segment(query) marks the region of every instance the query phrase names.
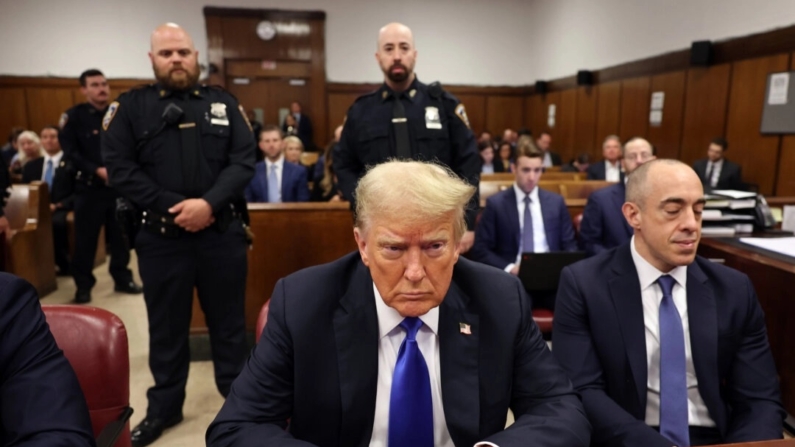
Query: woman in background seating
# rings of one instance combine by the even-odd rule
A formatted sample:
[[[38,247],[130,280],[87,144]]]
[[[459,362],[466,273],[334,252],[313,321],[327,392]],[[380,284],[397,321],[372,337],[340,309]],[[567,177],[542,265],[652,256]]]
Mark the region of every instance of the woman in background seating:
[[[499,147],[499,153],[498,151],[499,159],[494,165],[501,164],[502,170],[497,172],[513,172],[513,165],[514,161],[513,152],[513,147],[510,142],[505,142],[501,143]]]
[[[479,152],[482,162],[481,174],[491,174],[505,171],[503,165],[500,161],[495,162],[495,152],[490,141],[482,141],[478,143]]]
[[[284,140],[284,155],[285,161],[290,162],[305,167],[307,170],[307,182],[312,181],[312,177],[314,168],[313,166],[306,166],[301,163],[301,158],[304,151],[304,146],[300,139],[296,136],[291,135],[286,137]]]
[[[338,143],[333,139],[327,146],[323,154],[318,161],[323,167],[322,176],[316,177],[312,191],[310,201],[319,202],[338,202],[343,201],[341,193],[338,189],[337,178],[333,170],[333,156],[334,148]]]
[[[12,175],[21,177],[23,166],[31,160],[39,158],[44,155],[40,140],[37,134],[32,131],[26,130],[19,135],[17,139],[18,153],[11,159],[10,171]]]

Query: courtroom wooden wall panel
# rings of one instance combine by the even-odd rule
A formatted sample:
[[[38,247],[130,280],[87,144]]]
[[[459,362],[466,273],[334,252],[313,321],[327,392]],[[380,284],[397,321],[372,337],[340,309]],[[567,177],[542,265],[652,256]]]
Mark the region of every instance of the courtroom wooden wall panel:
[[[657,156],[661,158],[679,158],[679,154],[682,132],[682,126],[686,75],[686,71],[677,71],[651,77],[650,95],[656,92],[665,92],[662,114],[662,121],[659,126],[649,125],[647,133],[648,140],[657,148]]]
[[[557,142],[555,138],[557,131],[557,119],[560,117],[559,110],[561,103],[561,92],[559,91],[544,94],[543,97],[544,102],[542,115],[543,119],[539,121],[540,127],[537,129],[532,129],[534,137],[538,137],[543,132],[549,132],[552,136],[553,139],[552,144],[552,150],[557,152]],[[549,127],[548,116],[549,106],[554,104],[556,107],[556,127]]]
[[[726,112],[731,70],[731,64],[724,64],[703,68],[692,68],[688,70],[686,88],[680,160],[691,165],[695,160],[705,157],[710,139],[725,134]]]
[[[647,76],[636,78],[628,79],[621,82],[622,93],[621,96],[621,109],[619,131],[619,135],[625,140],[635,136],[646,137],[648,127],[649,117],[650,95],[649,91],[650,85],[650,78]]]
[[[576,103],[575,124],[573,142],[573,158],[582,153],[589,153],[596,160],[601,159],[601,147],[595,143],[595,139],[597,116],[597,88],[589,86],[581,86],[576,89]]]
[[[546,95],[536,94],[532,94],[526,101],[525,110],[531,110],[531,115],[526,118],[526,123],[527,121],[534,136],[536,136],[542,131],[546,129],[547,116]]]
[[[773,195],[775,183],[775,167],[778,161],[779,149],[781,137],[777,135],[761,135],[760,128],[762,111],[765,100],[766,81],[768,73],[786,71],[789,66],[789,53],[773,56],[740,61],[733,63],[729,98],[726,137],[729,144],[728,158],[743,167],[743,181],[758,185],[760,194]]]
[[[782,135],[781,150],[779,161],[776,184],[776,195],[783,196],[795,196],[795,135]],[[795,70],[795,52],[790,56],[790,70]]]
[[[345,118],[348,110],[359,95],[355,93],[329,93],[327,102],[328,108],[327,117],[328,115],[328,127],[331,134],[337,126],[343,124]]]
[[[486,97],[482,95],[470,94],[465,94],[463,95],[457,95],[457,97],[464,106],[472,130],[476,138],[478,137],[479,133],[486,129],[491,130],[493,138],[499,135],[494,133],[499,131],[486,126]]]
[[[74,104],[74,100],[72,89],[68,88],[26,88],[25,93],[27,104],[28,125],[29,129],[39,133],[44,126],[49,125],[58,125],[60,116]]]
[[[491,95],[486,97],[486,128],[491,129],[500,129],[511,128],[515,130],[524,126],[524,106],[522,97],[518,96],[501,96]]]
[[[609,135],[619,135],[619,130],[621,103],[621,83],[617,81],[596,85],[597,97],[597,108],[596,131],[594,145],[600,155],[600,149],[604,140]]]
[[[0,104],[3,104],[0,108],[0,144],[4,145],[12,128],[17,126],[25,128],[28,128],[27,109],[27,104],[25,96],[25,92],[23,88],[14,87],[10,88],[0,88]]]
[[[569,89],[560,92],[560,101],[557,106],[556,115],[556,124],[553,142],[553,146],[560,155],[564,163],[568,163],[576,154],[576,150],[574,141],[577,124],[576,120],[577,104],[577,89]]]

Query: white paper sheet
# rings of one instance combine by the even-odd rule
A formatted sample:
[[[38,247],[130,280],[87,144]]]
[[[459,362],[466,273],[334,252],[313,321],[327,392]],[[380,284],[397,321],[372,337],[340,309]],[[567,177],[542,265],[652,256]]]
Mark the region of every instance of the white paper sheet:
[[[795,257],[795,237],[784,237],[780,238],[739,238],[740,242],[788,256]]]
[[[783,105],[787,104],[789,77],[790,79],[789,73],[776,73],[771,76],[768,100],[768,105]]]
[[[784,230],[791,231],[795,232],[795,206],[787,205],[783,207],[783,211],[782,228]]]
[[[665,91],[659,91],[657,92],[653,92],[651,96],[651,105],[650,110],[662,110],[664,105]]]

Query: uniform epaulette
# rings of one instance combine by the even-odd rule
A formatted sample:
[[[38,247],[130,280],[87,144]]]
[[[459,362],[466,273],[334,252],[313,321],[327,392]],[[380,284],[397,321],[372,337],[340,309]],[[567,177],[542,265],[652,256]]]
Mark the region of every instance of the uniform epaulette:
[[[356,98],[357,99],[353,102],[355,103],[366,98],[372,97],[373,96],[377,94],[380,89],[378,90],[376,90],[363,94]]]

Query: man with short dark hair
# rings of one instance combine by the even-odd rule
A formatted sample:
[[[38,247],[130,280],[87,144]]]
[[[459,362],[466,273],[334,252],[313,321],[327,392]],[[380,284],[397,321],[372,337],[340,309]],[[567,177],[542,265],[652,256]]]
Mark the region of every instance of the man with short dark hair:
[[[114,290],[121,293],[142,294],[142,288],[134,282],[132,272],[128,267],[130,257],[129,248],[116,219],[116,200],[120,195],[108,185],[108,174],[100,152],[100,134],[103,124],[103,117],[109,108],[110,90],[107,80],[100,70],[90,69],[83,72],[79,79],[81,90],[87,101],[71,108],[61,116],[59,140],[66,157],[73,162],[77,171],[74,199],[75,253],[71,265],[71,270],[77,289],[75,297],[75,303],[87,303],[91,301],[91,291],[97,280],[92,273],[100,230],[104,226],[110,254],[109,270],[115,284]]]
[[[741,166],[732,162],[725,157],[725,153],[728,149],[728,144],[726,140],[722,138],[715,138],[711,142],[708,148],[707,157],[694,162],[693,167],[701,180],[705,190],[710,191],[714,189],[722,190],[723,189],[744,190],[746,187],[742,180]]]
[[[544,167],[559,166],[563,163],[562,162],[560,155],[550,150],[552,139],[551,134],[545,131],[541,133],[536,141],[536,147],[542,151],[543,157],[542,161]]]
[[[271,203],[304,202],[309,201],[310,194],[306,177],[306,169],[299,165],[293,163],[285,162],[284,151],[284,143],[281,130],[273,125],[266,125],[260,133],[259,137],[258,146],[264,155],[264,160],[255,164],[255,175],[245,189],[244,193],[247,203]]]

